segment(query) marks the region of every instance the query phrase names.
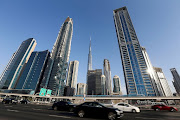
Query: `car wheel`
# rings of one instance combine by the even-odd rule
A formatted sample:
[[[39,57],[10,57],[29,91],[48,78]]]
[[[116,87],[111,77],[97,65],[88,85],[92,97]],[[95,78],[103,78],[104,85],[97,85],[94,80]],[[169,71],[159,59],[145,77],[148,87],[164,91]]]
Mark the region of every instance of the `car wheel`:
[[[53,110],[54,109],[56,112],[58,110],[57,106],[54,106]]]
[[[81,110],[78,112],[78,116],[82,118],[84,117],[85,113],[83,110]]]
[[[172,107],[170,111],[172,112],[174,112],[177,111],[173,108]]]
[[[155,108],[155,111],[160,111],[160,109],[159,108]]]
[[[134,109],[132,109],[132,113],[136,113],[136,110]]]
[[[109,112],[108,115],[108,119],[111,120],[115,120],[116,118],[116,114],[112,112]]]

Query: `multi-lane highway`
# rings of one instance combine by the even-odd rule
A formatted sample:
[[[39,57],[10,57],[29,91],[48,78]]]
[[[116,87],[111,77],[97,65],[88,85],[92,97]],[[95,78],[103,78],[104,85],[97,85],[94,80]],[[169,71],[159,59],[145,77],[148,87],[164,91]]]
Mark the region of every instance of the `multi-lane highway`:
[[[41,120],[39,119],[46,120],[86,120],[97,120],[97,119],[101,120],[104,118],[82,118],[82,119],[78,117],[73,113],[72,112],[60,111],[55,111],[50,108],[52,107],[47,105],[43,105],[27,104],[28,105],[22,104],[13,105],[11,104],[0,104],[0,120]],[[124,113],[124,118],[123,116],[122,120],[180,120],[180,112],[159,111],[147,110],[142,110],[141,113],[135,114],[137,113]]]

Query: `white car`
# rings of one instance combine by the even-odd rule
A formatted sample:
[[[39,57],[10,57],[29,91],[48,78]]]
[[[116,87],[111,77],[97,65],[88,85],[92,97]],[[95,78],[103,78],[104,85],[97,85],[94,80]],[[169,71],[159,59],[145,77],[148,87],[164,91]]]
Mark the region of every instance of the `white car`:
[[[124,112],[131,112],[136,113],[140,112],[140,109],[138,107],[130,105],[131,104],[123,103],[118,103],[112,106],[115,108],[119,108],[118,109],[123,111]]]

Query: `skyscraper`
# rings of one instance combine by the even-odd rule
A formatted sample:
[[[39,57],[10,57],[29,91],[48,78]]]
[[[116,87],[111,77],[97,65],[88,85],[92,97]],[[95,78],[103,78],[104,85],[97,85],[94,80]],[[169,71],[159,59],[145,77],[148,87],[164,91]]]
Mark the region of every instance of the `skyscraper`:
[[[102,95],[106,95],[106,85],[105,82],[106,84],[106,79],[105,75],[101,75],[101,85],[102,91]]]
[[[105,59],[104,60],[104,64],[103,65],[104,69],[104,73],[106,80],[105,85],[106,83],[106,93],[107,95],[111,95],[112,93],[112,86],[111,73],[109,60]]]
[[[90,39],[89,51],[88,58],[88,67],[87,71],[90,70],[92,70],[92,60],[91,47],[91,37]]]
[[[114,17],[114,21],[117,35],[119,46],[121,57],[122,63],[125,79],[126,87],[128,96],[129,95],[137,96],[136,95],[150,96],[154,96],[156,95],[151,81],[149,73],[147,71],[147,66],[138,40],[137,36],[128,12],[126,7],[122,7],[113,11]]]
[[[145,48],[143,47],[141,47],[144,58],[147,66],[147,70],[150,76],[154,90],[155,90],[156,96],[164,96],[163,90],[160,84],[161,84],[159,78],[158,80],[158,75],[156,74],[154,69],[152,65],[149,57]]]
[[[101,95],[102,94],[101,81],[102,69],[97,69],[95,70],[88,70],[88,74],[87,79],[88,79],[87,86],[88,87],[87,90],[87,95]]]
[[[52,90],[52,94],[58,96],[62,96],[64,93],[65,82],[67,69],[68,65],[69,58],[70,54],[71,44],[73,29],[73,23],[72,18],[70,18],[68,17],[62,25],[58,35],[55,43],[51,52],[50,56],[48,60],[47,66],[42,81],[41,87],[47,88]]]
[[[161,68],[154,67],[155,72],[157,75],[159,80],[160,86],[161,87],[163,96],[169,97],[167,96],[173,96],[172,92],[171,91],[165,76]]]
[[[114,93],[118,93],[121,94],[121,85],[119,76],[115,75],[113,78],[114,87],[113,91]]]
[[[78,71],[79,62],[75,60],[76,61],[70,61],[69,66],[67,78],[66,82],[66,86],[70,86],[68,87],[73,88],[76,90],[77,85],[77,81]]]
[[[172,81],[173,84],[175,88],[177,93],[180,95],[180,77],[176,69],[175,68],[171,68],[170,70],[173,76],[173,80],[175,81]]]
[[[42,74],[43,76],[45,66],[47,62],[46,62],[49,55],[49,51],[47,50],[43,51],[37,52],[32,52],[32,53],[28,61],[28,62],[25,67],[23,73],[22,71],[22,75],[21,75],[16,87],[14,88],[19,89],[30,89],[34,91],[34,92],[38,92],[39,90],[40,85],[42,78]]]
[[[77,95],[83,95],[87,92],[86,91],[87,84],[82,83],[78,83],[77,86]]]
[[[7,89],[7,88],[10,89],[14,89],[14,87],[15,87],[17,83],[21,73],[31,54],[35,48],[36,44],[37,44],[35,39],[31,38],[28,39],[22,42],[18,49],[12,56],[8,64],[2,74],[0,78],[0,88]]]

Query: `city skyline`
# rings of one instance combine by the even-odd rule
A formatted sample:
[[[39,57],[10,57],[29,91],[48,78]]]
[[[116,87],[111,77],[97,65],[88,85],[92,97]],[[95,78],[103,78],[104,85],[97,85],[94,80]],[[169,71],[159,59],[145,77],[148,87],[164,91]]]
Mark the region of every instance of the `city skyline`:
[[[15,19],[13,25],[6,15],[8,11],[2,14],[4,19],[0,21],[1,28],[0,29],[3,42],[0,47],[4,52],[0,54],[0,57],[5,59],[0,61],[0,67],[6,66],[12,54],[17,48],[22,41],[28,37],[34,37],[37,41],[36,51],[41,51],[47,49],[51,50],[53,44],[60,26],[61,22],[68,16],[72,17],[74,21],[74,28],[76,32],[73,33],[72,44],[72,50],[70,60],[76,60],[80,61],[79,73],[77,82],[80,83],[81,82],[86,83],[86,74],[87,66],[87,58],[89,42],[89,38],[91,35],[92,39],[93,67],[95,69],[102,68],[103,64],[102,63],[103,59],[108,58],[111,64],[111,68],[112,76],[117,74],[121,80],[122,86],[124,86],[124,76],[122,73],[122,67],[120,62],[120,58],[118,45],[113,23],[112,14],[113,10],[124,6],[128,6],[127,7],[132,17],[131,18],[135,27],[137,35],[142,46],[146,48],[149,55],[154,66],[161,67],[164,72],[169,84],[171,84],[171,89],[174,91],[172,87],[172,76],[168,69],[175,67],[179,71],[180,69],[178,65],[179,58],[176,57],[177,53],[173,51],[178,51],[177,47],[167,49],[166,45],[171,44],[172,46],[178,44],[178,39],[173,37],[175,36],[179,37],[180,36],[174,33],[169,33],[169,30],[165,30],[167,24],[175,32],[177,31],[175,26],[172,23],[171,19],[165,20],[163,15],[159,16],[158,12],[159,13],[164,13],[165,8],[162,5],[160,11],[158,8],[161,2],[156,2],[156,5],[150,2],[146,3],[143,2],[138,6],[138,1],[135,5],[137,6],[132,6],[133,2],[119,2],[115,1],[108,6],[106,5],[107,10],[105,10],[105,6],[103,8],[107,14],[99,14],[97,6],[101,4],[98,2],[95,6],[95,10],[91,11],[93,9],[87,8],[86,12],[93,11],[97,11],[94,18],[95,18],[97,13],[101,16],[95,19],[97,20],[90,19],[89,24],[94,26],[85,29],[87,22],[80,20],[77,14],[78,10],[74,14],[70,12],[66,12],[62,10],[60,14],[54,12],[55,19],[51,18],[45,19],[43,18],[49,16],[47,15],[39,17],[33,16],[38,20],[43,21],[41,24],[37,22],[39,25],[35,26],[35,21],[27,21],[27,23],[21,22],[21,19],[18,23],[18,17]],[[167,4],[171,7],[175,7],[169,11],[168,10],[169,15],[174,20],[175,16],[174,14],[169,14],[178,9],[177,5],[173,6],[177,2],[169,2],[165,1],[165,5]],[[154,21],[153,13],[155,17],[162,17],[163,21],[160,27],[164,28],[162,32],[159,27],[156,27],[157,23],[162,20]],[[151,7],[152,5],[157,13],[147,10],[150,8],[142,5],[146,5],[149,3]],[[21,18],[24,14],[17,10],[26,9],[24,8],[19,7],[16,11],[22,14],[16,14]],[[94,16],[91,14],[88,16],[81,16],[86,20]],[[103,26],[103,29],[111,29],[108,31],[99,31],[102,30],[101,25],[107,25],[107,28]],[[108,21],[100,22],[100,17],[109,19]],[[152,30],[158,28],[159,32],[159,36]],[[12,8],[17,7],[19,5],[11,3]],[[169,41],[164,39],[163,35],[167,37],[166,33],[168,33],[168,37]],[[178,25],[179,18],[174,21],[177,27]],[[6,27],[10,22],[13,28],[11,31],[11,27]],[[57,10],[59,8],[53,3],[49,4],[52,6],[54,5]],[[87,30],[87,32],[83,35],[81,30]],[[146,24],[150,21],[147,20],[150,20],[152,24],[149,26]],[[7,34],[10,34],[15,37],[13,39]],[[76,42],[81,44],[81,48],[75,43]],[[36,4],[35,9],[41,4],[39,3]],[[4,48],[10,43],[12,43],[8,48]],[[97,2],[92,1],[90,4],[92,5]],[[169,57],[175,58],[170,61],[168,58]],[[1,5],[6,4],[8,3],[4,2],[3,1]],[[98,24],[94,25],[92,24],[98,21]],[[34,15],[28,14],[30,18]],[[143,16],[140,10],[144,11]],[[28,24],[33,25],[32,27],[28,26]],[[105,1],[107,5],[110,2]],[[0,9],[6,9],[2,6]],[[167,54],[164,57],[164,51]],[[22,5],[26,4],[21,1]],[[39,13],[44,12],[40,11],[36,11]],[[24,24],[26,29],[23,29]],[[162,41],[165,46],[162,46]],[[1,74],[4,69],[1,69]],[[13,34],[15,30],[16,35]],[[173,43],[170,42],[174,39]],[[108,49],[109,46],[112,50]],[[45,31],[41,31],[42,28]],[[105,42],[107,44],[101,44]],[[169,60],[171,64],[167,62]],[[48,21],[53,21],[55,22],[50,22]],[[138,10],[136,7],[139,7]],[[159,49],[160,44],[161,48]],[[49,11],[50,13],[53,11]],[[27,29],[30,28],[29,31]]]

